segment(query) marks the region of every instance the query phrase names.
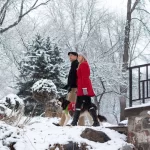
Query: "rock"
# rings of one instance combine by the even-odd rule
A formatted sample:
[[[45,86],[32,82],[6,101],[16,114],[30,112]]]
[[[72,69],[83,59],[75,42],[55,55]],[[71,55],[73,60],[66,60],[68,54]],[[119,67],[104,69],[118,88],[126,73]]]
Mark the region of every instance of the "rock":
[[[118,150],[135,150],[135,147],[132,145],[126,145],[124,146],[120,149]]]
[[[127,126],[128,124],[128,120],[124,120],[122,121],[117,125],[122,126]]]
[[[140,145],[138,145],[137,150],[150,150],[150,143],[140,143]]]
[[[9,145],[10,150],[15,150],[14,145],[17,143],[14,142]]]
[[[111,140],[105,133],[101,131],[97,131],[89,128],[86,128],[82,133],[80,136],[83,138],[87,139],[91,141],[103,143],[108,141]]]
[[[126,145],[124,146],[120,149],[118,150],[135,150],[135,147],[132,145]]]
[[[143,128],[145,129],[149,129],[150,127],[150,117],[147,117],[143,119]]]
[[[59,144],[55,144],[54,146],[51,147],[51,145],[49,150],[59,150],[57,149],[62,150],[87,150],[87,146],[89,146],[85,143],[80,143],[82,144],[75,143],[71,141],[69,142],[68,143],[68,144],[63,145]]]
[[[70,143],[64,145],[64,149],[67,150],[76,149],[74,150],[79,150],[78,144],[72,142],[68,142]]]

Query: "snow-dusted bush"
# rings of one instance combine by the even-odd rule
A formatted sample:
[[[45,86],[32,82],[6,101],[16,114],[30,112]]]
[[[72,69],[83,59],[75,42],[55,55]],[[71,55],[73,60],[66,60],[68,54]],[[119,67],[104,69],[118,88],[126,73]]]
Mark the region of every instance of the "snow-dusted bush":
[[[0,104],[0,115],[4,116],[2,117],[9,116],[11,113],[13,111],[2,104]],[[2,119],[2,118],[1,117],[1,119]]]
[[[48,117],[52,117],[59,116],[61,112],[61,108],[60,107],[57,103],[56,99],[57,95],[57,89],[55,85],[51,80],[46,79],[42,79],[38,81],[33,85],[32,89],[33,97],[36,101],[37,101],[44,104],[45,108],[45,116]]]
[[[6,111],[6,107],[5,106],[0,104],[0,121],[2,119],[6,116],[5,111]]]
[[[53,80],[44,79],[42,79],[38,81],[33,85],[32,89],[33,97],[33,98],[39,102],[43,103],[47,103],[46,102],[56,98],[57,94],[57,89],[55,85],[52,81]]]
[[[3,104],[0,104],[0,120],[2,120],[6,123],[12,125],[18,125],[19,121],[20,123],[21,118],[24,114],[24,107],[19,107],[17,111],[13,109],[11,109],[7,107]]]
[[[0,101],[0,113],[1,117],[0,119],[1,119],[7,123],[10,124],[17,125],[18,123],[21,119],[21,118],[24,114],[24,104],[23,100],[16,95],[14,94],[10,94],[8,95],[2,99]]]
[[[1,104],[7,107],[8,108],[13,109],[17,111],[19,108],[24,106],[24,103],[22,99],[20,98],[15,94],[8,94],[8,95],[4,97],[4,98],[0,100],[0,104]]]

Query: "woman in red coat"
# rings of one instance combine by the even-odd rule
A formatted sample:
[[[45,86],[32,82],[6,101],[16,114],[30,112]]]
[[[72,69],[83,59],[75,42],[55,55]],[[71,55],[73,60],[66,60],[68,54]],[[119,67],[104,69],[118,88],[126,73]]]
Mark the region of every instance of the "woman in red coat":
[[[95,96],[95,94],[93,90],[92,85],[90,78],[90,69],[89,65],[87,61],[87,56],[85,52],[80,52],[82,53],[78,53],[78,56],[79,66],[77,70],[77,96],[76,107],[76,111],[75,111],[73,120],[71,124],[72,126],[76,126],[80,115],[81,108],[88,109],[94,121],[93,126],[99,126],[99,123],[97,117],[95,108],[91,106],[91,97]]]

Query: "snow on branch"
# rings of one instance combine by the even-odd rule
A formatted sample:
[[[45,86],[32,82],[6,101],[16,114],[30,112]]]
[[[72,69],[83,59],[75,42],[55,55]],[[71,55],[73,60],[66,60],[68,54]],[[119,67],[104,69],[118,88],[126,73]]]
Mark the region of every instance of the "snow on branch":
[[[0,10],[0,35],[1,34],[7,31],[20,23],[21,20],[28,14],[32,11],[43,5],[47,5],[49,1],[50,1],[52,0],[48,0],[39,4],[38,5],[39,0],[36,0],[30,8],[24,12],[25,1],[27,0],[22,0],[21,3],[19,13],[18,19],[17,17],[16,21],[13,22],[8,25],[6,26],[8,27],[1,27],[3,25],[5,18],[6,20],[7,14],[6,16],[8,9],[9,11],[9,6],[12,4],[10,0],[7,0],[3,5]]]

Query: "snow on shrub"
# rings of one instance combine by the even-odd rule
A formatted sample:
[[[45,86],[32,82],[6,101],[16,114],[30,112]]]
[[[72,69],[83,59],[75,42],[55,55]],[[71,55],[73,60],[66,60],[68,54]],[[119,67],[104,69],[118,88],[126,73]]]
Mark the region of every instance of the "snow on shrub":
[[[0,104],[1,104],[11,109],[16,109],[16,110],[20,107],[24,106],[24,103],[22,99],[20,98],[15,94],[8,94],[8,95],[4,97],[4,98],[0,100]]]
[[[57,96],[57,89],[55,85],[51,80],[46,79],[42,79],[38,81],[33,85],[32,89],[33,99],[34,99],[39,102],[44,104],[45,108],[45,116],[48,117],[57,117],[57,115],[60,115],[61,111],[61,109],[59,105],[58,106],[56,98]]]
[[[0,119],[3,119],[5,116],[5,111],[6,107],[0,104]]]
[[[12,112],[13,111],[5,106],[3,105],[5,104],[0,104],[0,119],[3,119],[4,117],[9,116]]]
[[[32,87],[33,98],[39,102],[45,103],[46,102],[56,98],[58,91],[57,93],[57,89],[55,85],[52,81],[53,80],[44,79],[40,79],[42,80],[37,81]]]
[[[17,125],[17,124],[21,118],[24,114],[24,104],[23,100],[16,95],[14,94],[8,94],[7,96],[0,100],[0,121],[1,119],[5,122],[9,124]]]
[[[53,80],[44,79],[42,79],[38,81],[33,85],[32,90],[33,91],[41,92],[42,91],[46,91],[50,93],[55,93],[56,94],[57,93],[57,89],[55,85],[52,81]]]

